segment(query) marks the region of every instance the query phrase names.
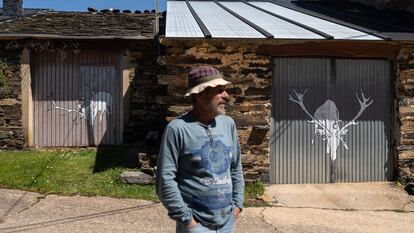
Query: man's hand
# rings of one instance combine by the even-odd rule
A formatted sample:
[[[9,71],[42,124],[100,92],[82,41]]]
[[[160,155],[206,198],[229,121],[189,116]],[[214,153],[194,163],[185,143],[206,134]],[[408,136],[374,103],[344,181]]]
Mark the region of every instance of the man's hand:
[[[233,213],[235,218],[236,219],[237,219],[241,211],[241,209],[237,207],[236,206]]]
[[[198,224],[193,217],[191,221],[187,226],[187,228],[191,228],[196,226]]]

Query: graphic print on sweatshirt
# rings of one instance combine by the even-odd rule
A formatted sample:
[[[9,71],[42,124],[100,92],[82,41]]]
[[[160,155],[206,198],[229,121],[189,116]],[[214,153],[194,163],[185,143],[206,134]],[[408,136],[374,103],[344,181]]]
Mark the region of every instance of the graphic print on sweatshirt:
[[[205,169],[212,173],[213,177],[205,177],[201,179],[201,182],[209,186],[208,191],[202,195],[192,195],[192,204],[194,208],[216,210],[225,208],[232,204],[232,190],[230,186],[231,182],[231,179],[226,172],[228,171],[232,155],[231,152],[232,151],[231,146],[226,146],[221,140],[208,140],[198,149],[192,151],[192,156],[200,156],[203,169]]]
[[[211,173],[215,175],[219,175],[227,171],[229,167],[230,162],[231,158],[231,146],[226,146],[222,141],[218,140],[210,140],[205,142],[205,144],[201,146],[201,148],[192,151],[192,155],[199,155],[204,168],[211,172]]]

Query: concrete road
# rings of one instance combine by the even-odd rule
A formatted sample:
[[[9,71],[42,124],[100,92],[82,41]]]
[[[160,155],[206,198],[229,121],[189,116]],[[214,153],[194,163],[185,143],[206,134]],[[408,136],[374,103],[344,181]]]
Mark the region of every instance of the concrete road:
[[[386,182],[376,182],[374,183],[349,183],[325,184],[281,185],[273,185],[266,188],[265,193],[273,208],[266,208],[261,215],[264,216],[263,220],[271,224],[276,228],[278,232],[409,232],[414,233],[414,196],[410,196],[400,187],[395,187],[394,183]]]
[[[89,232],[109,233],[118,232],[140,232],[169,233],[175,231],[175,222],[169,219],[166,211],[161,204],[147,201],[132,199],[121,199],[102,197],[89,197],[73,196],[69,197],[53,195],[45,196],[35,193],[14,190],[0,189],[0,232],[37,232],[41,233],[50,232],[66,233]],[[236,232],[250,232],[263,233],[274,232],[273,226],[263,221],[260,215],[256,216],[256,212],[246,209],[237,224]]]
[[[299,232],[414,232],[414,198],[405,194],[401,189],[395,188],[390,183],[365,184],[313,185],[279,185],[267,187],[266,194],[270,200],[268,207],[245,208],[237,221],[235,233]],[[88,197],[74,196],[68,197],[53,195],[44,196],[36,193],[14,190],[0,189],[0,232],[56,232],[60,233],[95,232],[105,233],[120,232],[158,232],[162,233],[174,232],[175,224],[172,220],[168,219],[165,209],[159,204],[141,200],[131,199],[119,199],[103,197]],[[371,192],[366,191],[371,187]],[[376,191],[372,191],[373,186]]]

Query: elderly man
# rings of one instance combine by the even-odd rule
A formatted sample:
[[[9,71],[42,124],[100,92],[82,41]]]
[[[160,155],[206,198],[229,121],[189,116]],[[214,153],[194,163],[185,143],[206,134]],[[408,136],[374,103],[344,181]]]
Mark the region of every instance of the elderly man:
[[[203,66],[193,69],[190,73],[188,79],[188,91],[185,95],[192,98],[193,107],[190,112],[170,122],[164,131],[158,159],[156,183],[157,187],[157,193],[161,201],[168,211],[169,216],[177,222],[176,233],[190,232],[200,232],[204,233],[215,232],[229,233],[233,231],[235,221],[242,209],[243,203],[244,182],[240,154],[240,147],[235,124],[232,118],[225,116],[225,106],[230,98],[224,87],[231,82],[226,81],[216,68]]]

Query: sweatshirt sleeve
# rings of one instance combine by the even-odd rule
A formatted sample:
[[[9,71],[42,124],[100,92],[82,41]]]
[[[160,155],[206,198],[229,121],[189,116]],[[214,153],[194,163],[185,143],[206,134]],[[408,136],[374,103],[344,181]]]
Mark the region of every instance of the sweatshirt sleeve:
[[[232,192],[233,203],[236,207],[243,208],[244,196],[244,182],[241,158],[240,144],[235,124],[233,122],[232,130],[233,144],[232,148],[233,148],[232,154],[233,154],[232,158],[231,171],[231,177],[233,185],[233,194]]]
[[[184,223],[192,220],[192,213],[190,208],[185,203],[181,195],[175,178],[176,178],[178,166],[178,160],[180,152],[180,142],[178,133],[168,125],[164,132],[161,143],[159,154],[157,160],[156,187],[156,191],[159,198],[168,211],[168,215],[174,220]]]

